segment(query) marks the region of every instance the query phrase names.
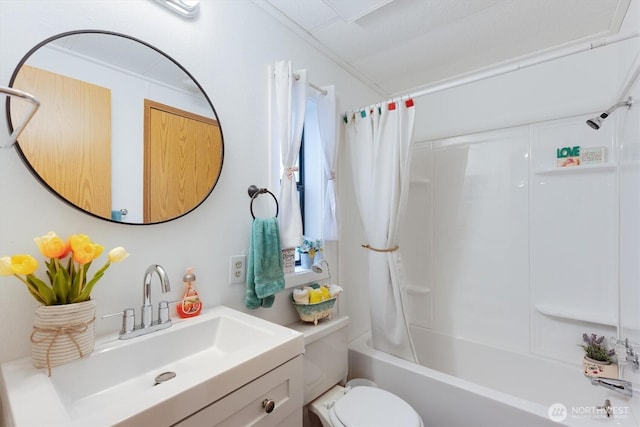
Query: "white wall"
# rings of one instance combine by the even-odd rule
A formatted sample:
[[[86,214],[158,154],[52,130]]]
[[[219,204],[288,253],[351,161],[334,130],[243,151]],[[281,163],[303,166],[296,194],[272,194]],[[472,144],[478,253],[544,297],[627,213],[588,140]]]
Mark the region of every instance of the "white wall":
[[[97,333],[101,334],[119,330],[119,320],[101,320],[101,315],[141,305],[143,273],[149,264],[158,263],[166,268],[172,281],[172,290],[167,300],[177,300],[182,294],[181,278],[186,268],[193,265],[197,285],[206,306],[224,304],[243,310],[244,285],[228,285],[229,256],[247,252],[251,217],[247,189],[250,184],[269,186],[268,65],[280,59],[291,59],[295,68],[306,68],[313,83],[320,85],[336,84],[339,110],[374,101],[376,95],[248,0],[202,2],[200,18],[190,21],[174,15],[153,1],[20,1],[0,0],[0,83],[7,85],[16,64],[31,47],[54,34],[86,28],[117,31],[144,40],[170,55],[190,71],[207,92],[218,113],[225,139],[225,158],[221,177],[210,198],[191,214],[169,223],[149,226],[115,224],[95,219],[69,207],[45,190],[29,173],[14,150],[0,151],[0,254],[37,253],[33,238],[53,230],[62,236],[84,232],[107,248],[123,245],[132,254],[124,263],[113,265],[92,293],[98,303]],[[17,279],[2,277],[0,283],[0,362],[29,355],[31,323],[36,303]],[[297,317],[284,292],[272,309],[259,309],[250,313],[282,323],[290,323]],[[160,297],[159,286],[153,285],[153,305]],[[2,136],[7,130],[2,123]]]
[[[633,109],[633,114],[622,114],[619,119],[620,127],[619,140],[620,144],[619,159],[619,188],[620,192],[619,209],[619,223],[620,227],[619,246],[619,275],[620,287],[619,291],[620,303],[619,311],[620,319],[620,337],[628,338],[631,343],[640,344],[640,265],[640,219],[640,199],[638,190],[640,179],[640,109]],[[640,383],[640,371],[626,368],[623,373],[624,378],[636,384]],[[635,99],[640,98],[640,85],[637,84],[633,94]],[[636,418],[639,414],[640,403],[636,407]],[[635,352],[640,352],[640,348],[636,347]]]

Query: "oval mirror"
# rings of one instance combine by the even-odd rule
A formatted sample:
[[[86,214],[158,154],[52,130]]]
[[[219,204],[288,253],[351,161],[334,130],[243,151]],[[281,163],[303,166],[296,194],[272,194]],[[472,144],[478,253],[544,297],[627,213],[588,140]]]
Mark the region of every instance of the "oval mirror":
[[[70,204],[93,216],[111,221],[133,224],[151,224],[165,222],[182,216],[196,208],[210,195],[220,176],[223,160],[224,147],[221,127],[213,105],[200,85],[184,67],[155,47],[132,37],[111,32],[90,30],[63,33],[45,40],[28,52],[18,65],[11,78],[10,87],[31,93],[41,101],[41,107],[17,140],[16,149],[33,174],[52,192]],[[27,106],[23,101],[7,98],[7,112],[10,130],[24,116]]]

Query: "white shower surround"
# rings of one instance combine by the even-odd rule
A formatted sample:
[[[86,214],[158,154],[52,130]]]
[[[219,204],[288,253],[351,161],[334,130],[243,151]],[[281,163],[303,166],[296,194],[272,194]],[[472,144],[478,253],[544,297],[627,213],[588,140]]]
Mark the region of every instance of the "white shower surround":
[[[585,115],[541,123],[417,144],[412,169],[413,173],[407,217],[401,240],[409,305],[409,322],[413,325],[511,350],[531,353],[570,363],[581,358],[580,340],[584,332],[616,337],[618,310],[618,160],[617,117],[597,132],[585,125]],[[609,156],[606,163],[573,167],[556,167],[556,150],[565,146],[604,147]],[[410,224],[422,223],[418,231]]]
[[[428,426],[595,426],[603,424],[603,414],[595,409],[609,399],[615,411],[614,425],[640,426],[637,391],[632,399],[590,383],[582,374],[580,341],[583,331],[616,337],[619,332],[635,341],[639,329],[633,309],[639,291],[617,276],[634,274],[628,265],[619,266],[619,258],[628,258],[636,246],[621,238],[628,233],[637,237],[639,127],[637,110],[621,110],[597,133],[586,126],[587,114],[469,135],[418,143],[414,155],[410,201],[402,243],[412,336],[420,364],[413,364],[371,348],[367,333],[350,343],[350,377],[369,378],[413,404]],[[577,145],[584,147],[606,147],[608,158],[604,164],[557,168],[556,148]],[[568,415],[559,425],[548,417],[551,405],[564,404]],[[640,376],[626,366],[622,378],[638,383]]]

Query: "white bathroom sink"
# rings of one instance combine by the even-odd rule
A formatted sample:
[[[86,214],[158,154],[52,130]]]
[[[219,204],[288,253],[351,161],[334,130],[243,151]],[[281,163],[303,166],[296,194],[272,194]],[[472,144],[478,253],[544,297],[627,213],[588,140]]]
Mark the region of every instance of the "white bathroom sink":
[[[2,392],[4,417],[8,425],[25,426],[45,425],[49,426],[156,425],[170,425],[236,389],[303,352],[304,343],[302,334],[253,316],[222,306],[205,311],[196,318],[174,320],[172,327],[128,340],[119,340],[115,336],[99,341],[90,357],[52,368],[52,377],[47,376],[47,370],[34,368],[29,357],[2,364],[1,369],[4,385]],[[155,378],[160,374],[167,371],[176,373],[174,378],[156,385]]]

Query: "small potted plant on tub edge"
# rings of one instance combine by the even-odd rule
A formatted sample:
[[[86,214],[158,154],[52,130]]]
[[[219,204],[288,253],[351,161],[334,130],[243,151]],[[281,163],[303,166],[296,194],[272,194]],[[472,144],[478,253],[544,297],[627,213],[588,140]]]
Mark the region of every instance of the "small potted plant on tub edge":
[[[618,373],[617,364],[612,362],[612,356],[615,354],[614,350],[607,349],[606,343],[604,337],[593,334],[589,335],[585,333],[583,335],[583,342],[580,346],[584,349],[585,353],[583,360],[583,371],[586,376],[597,377],[618,378]]]

